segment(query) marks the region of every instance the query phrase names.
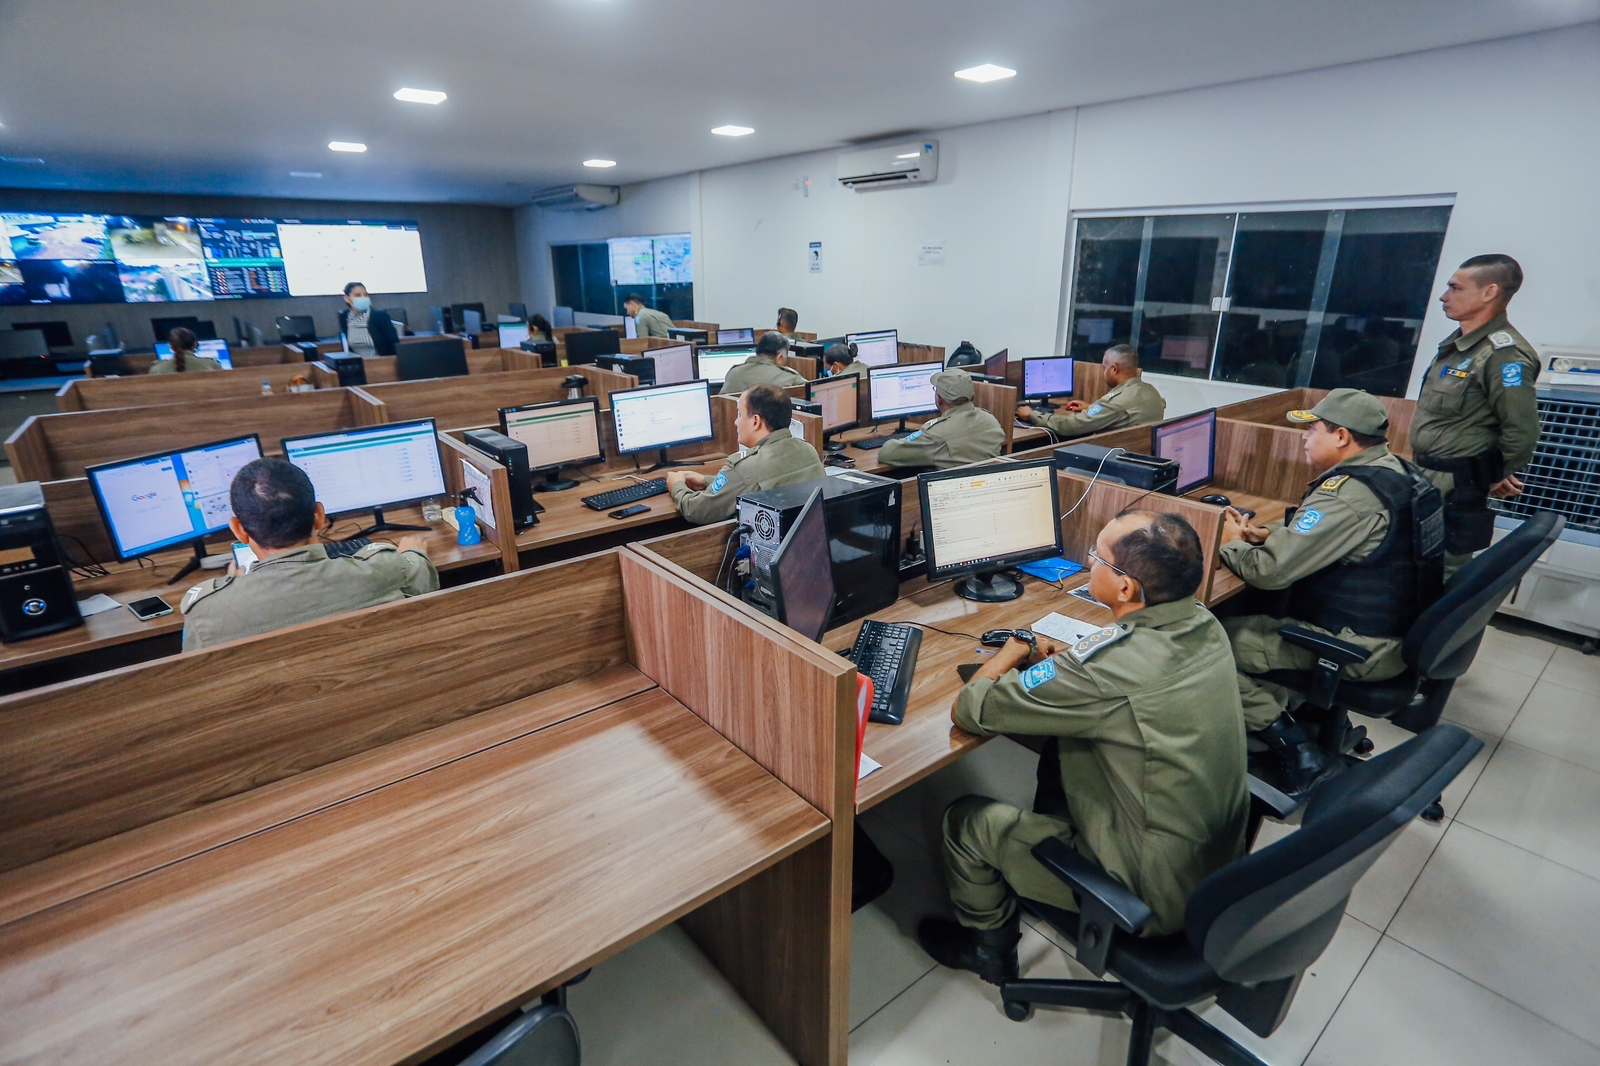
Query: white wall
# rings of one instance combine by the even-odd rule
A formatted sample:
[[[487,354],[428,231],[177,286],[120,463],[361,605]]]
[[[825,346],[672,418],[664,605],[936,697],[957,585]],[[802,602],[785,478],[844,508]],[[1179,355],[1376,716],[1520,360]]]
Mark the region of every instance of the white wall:
[[[526,209],[518,218],[524,289],[531,305],[548,306],[549,254],[542,240],[690,231],[696,240],[696,318],[734,325],[766,325],[781,303],[799,309],[803,329],[824,335],[895,325],[906,339],[951,346],[967,338],[987,353],[1005,346],[1018,356],[1046,355],[1057,345],[1065,243],[1071,211],[1450,194],[1456,199],[1435,291],[1459,260],[1486,251],[1505,251],[1521,260],[1529,280],[1513,306],[1513,321],[1537,344],[1600,346],[1600,24],[1336,68],[934,132],[941,145],[940,180],[929,186],[855,194],[836,185],[834,151],[811,153],[658,181],[630,189],[621,207],[583,217]],[[1173,414],[1263,390],[1161,378]],[[947,266],[917,266],[917,249],[928,238],[947,241]],[[1434,308],[1424,326],[1423,357],[1452,328]],[[806,248],[811,240],[823,241],[823,272],[807,273]],[[796,185],[809,176],[809,197]]]

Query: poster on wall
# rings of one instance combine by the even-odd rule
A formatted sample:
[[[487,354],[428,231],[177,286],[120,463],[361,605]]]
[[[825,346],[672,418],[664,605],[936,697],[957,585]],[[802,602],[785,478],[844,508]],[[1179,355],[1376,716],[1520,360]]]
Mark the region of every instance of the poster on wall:
[[[814,273],[820,273],[822,270],[822,242],[818,241],[809,242],[809,272]]]

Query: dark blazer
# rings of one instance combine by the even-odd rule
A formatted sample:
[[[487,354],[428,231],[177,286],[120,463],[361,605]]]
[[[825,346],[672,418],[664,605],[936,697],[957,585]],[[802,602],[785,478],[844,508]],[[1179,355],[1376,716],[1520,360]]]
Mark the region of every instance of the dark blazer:
[[[384,311],[374,309],[370,312],[367,328],[375,350],[375,354],[382,356],[391,356],[397,354],[398,338],[396,328],[388,314]],[[343,334],[347,332],[348,309],[338,312],[339,333]]]

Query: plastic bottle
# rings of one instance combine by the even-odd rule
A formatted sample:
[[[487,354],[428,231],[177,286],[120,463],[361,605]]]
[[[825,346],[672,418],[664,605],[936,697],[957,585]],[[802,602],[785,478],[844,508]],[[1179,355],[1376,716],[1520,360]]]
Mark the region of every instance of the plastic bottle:
[[[273,390],[270,381],[262,381],[261,395],[266,396],[273,395]]]
[[[481,533],[477,526],[475,510],[468,501],[477,495],[473,490],[469,489],[462,493],[455,513],[458,526],[458,545],[473,545],[481,542]]]

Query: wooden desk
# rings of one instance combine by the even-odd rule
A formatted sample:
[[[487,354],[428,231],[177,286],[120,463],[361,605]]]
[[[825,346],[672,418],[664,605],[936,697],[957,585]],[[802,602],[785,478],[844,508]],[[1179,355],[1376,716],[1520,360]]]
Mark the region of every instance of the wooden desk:
[[[649,528],[672,522],[682,522],[669,495],[660,495],[638,501],[649,510],[623,519],[610,519],[606,511],[596,511],[583,504],[583,497],[626,487],[635,483],[632,479],[612,480],[624,473],[632,474],[631,462],[625,466],[614,463],[595,468],[592,474],[598,481],[582,480],[578,488],[554,493],[537,493],[534,498],[545,508],[537,523],[516,535],[518,552],[538,551],[628,531],[630,540],[659,531]],[[715,455],[693,466],[672,468],[701,473],[711,478],[720,470],[725,456]],[[666,470],[637,475],[645,479],[666,477]]]

